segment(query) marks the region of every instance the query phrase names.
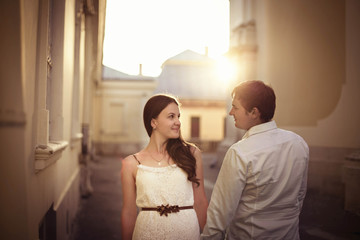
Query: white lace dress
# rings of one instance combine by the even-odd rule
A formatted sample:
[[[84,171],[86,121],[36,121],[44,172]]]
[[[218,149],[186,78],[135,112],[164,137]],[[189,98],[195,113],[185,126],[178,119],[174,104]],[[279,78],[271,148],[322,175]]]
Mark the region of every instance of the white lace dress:
[[[136,203],[139,209],[144,208],[153,208],[161,205],[165,205],[192,206],[194,202],[192,183],[187,180],[187,173],[175,165],[159,168],[146,166],[139,164],[136,178],[136,190],[137,194]],[[133,239],[140,240],[156,239],[157,240],[195,240],[200,239],[200,231],[197,216],[194,209],[185,209],[175,213],[169,213],[168,216],[162,215],[156,211],[140,211],[137,218],[133,235]]]

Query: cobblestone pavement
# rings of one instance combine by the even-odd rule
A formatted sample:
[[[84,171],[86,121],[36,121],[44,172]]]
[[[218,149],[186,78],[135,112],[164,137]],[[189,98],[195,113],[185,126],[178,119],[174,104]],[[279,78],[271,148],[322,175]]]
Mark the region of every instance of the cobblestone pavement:
[[[120,219],[122,194],[121,189],[120,173],[121,165],[121,157],[100,157],[91,162],[91,180],[94,191],[90,197],[81,199],[78,213],[74,225],[72,240],[117,240],[121,239]],[[343,240],[347,239],[351,240],[360,239],[360,216],[347,212],[343,210],[343,199],[327,196],[314,192],[308,191],[300,218],[300,235],[302,240]],[[219,166],[212,168],[210,166],[215,160],[214,154],[203,154],[205,187],[207,198],[210,199],[213,186],[219,171]]]

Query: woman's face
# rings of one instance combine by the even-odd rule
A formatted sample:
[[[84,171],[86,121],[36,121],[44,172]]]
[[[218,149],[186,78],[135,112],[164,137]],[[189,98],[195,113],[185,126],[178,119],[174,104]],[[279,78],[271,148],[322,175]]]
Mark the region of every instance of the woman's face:
[[[153,129],[155,126],[155,131],[152,133],[157,132],[162,135],[167,139],[171,139],[178,138],[180,135],[180,128],[181,124],[179,119],[180,117],[180,111],[178,105],[175,103],[170,103],[169,105],[162,110],[157,118],[152,120],[152,125]]]

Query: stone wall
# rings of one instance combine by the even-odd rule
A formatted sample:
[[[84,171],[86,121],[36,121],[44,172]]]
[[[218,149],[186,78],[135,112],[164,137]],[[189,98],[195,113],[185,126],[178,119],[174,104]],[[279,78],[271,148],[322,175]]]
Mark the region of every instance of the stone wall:
[[[359,150],[350,148],[341,148],[319,147],[310,147],[310,157],[308,175],[308,190],[313,190],[322,194],[335,196],[344,200],[344,209],[350,211],[360,214],[360,171]]]

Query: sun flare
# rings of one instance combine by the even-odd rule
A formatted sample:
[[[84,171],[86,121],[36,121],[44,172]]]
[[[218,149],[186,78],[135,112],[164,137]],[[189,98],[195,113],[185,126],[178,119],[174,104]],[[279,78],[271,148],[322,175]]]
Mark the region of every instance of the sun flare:
[[[228,83],[233,82],[237,75],[237,68],[235,64],[235,63],[225,56],[222,56],[216,59],[216,71],[218,75],[219,79],[221,79],[224,83]]]

